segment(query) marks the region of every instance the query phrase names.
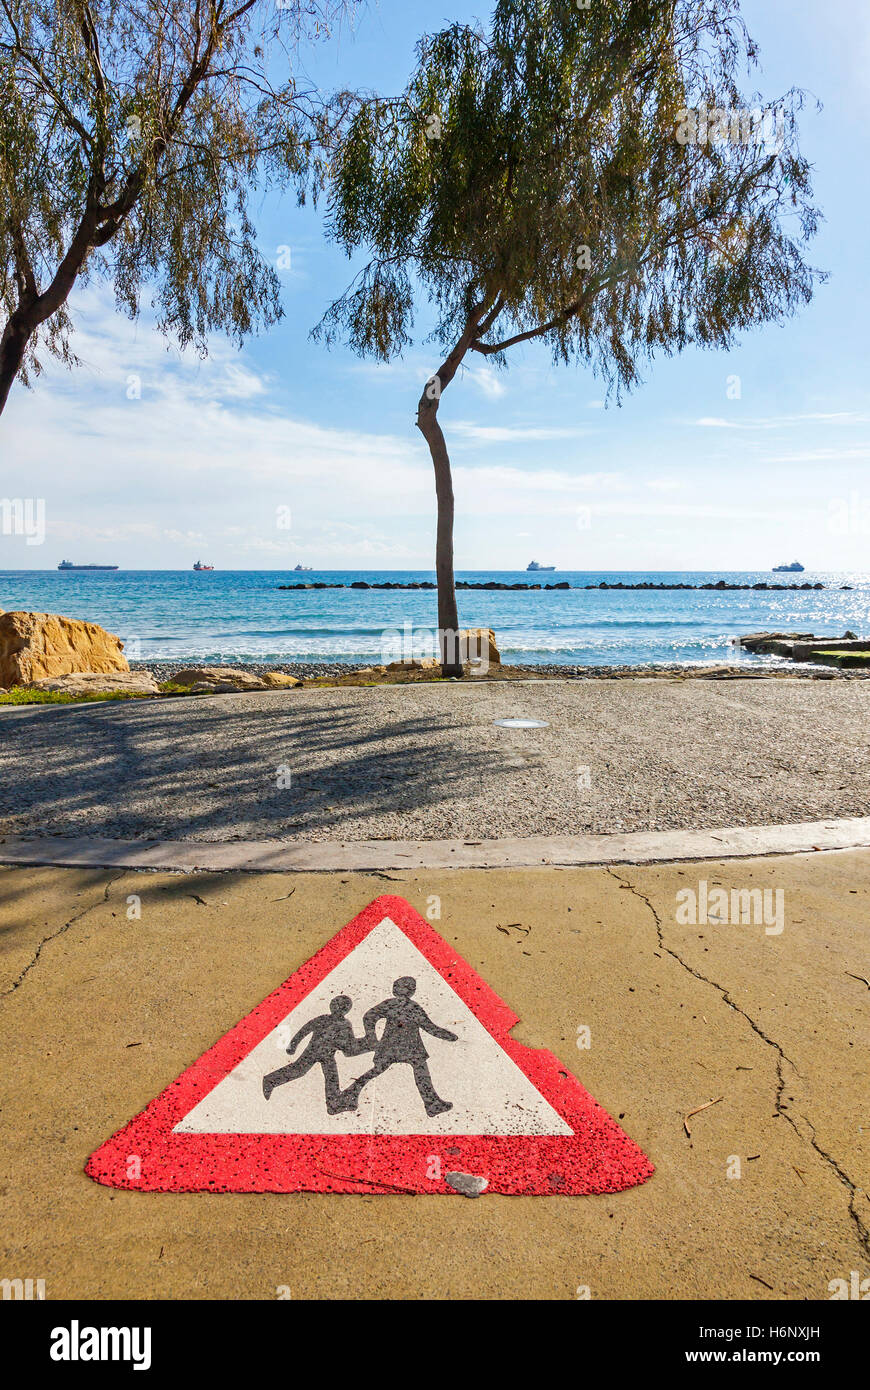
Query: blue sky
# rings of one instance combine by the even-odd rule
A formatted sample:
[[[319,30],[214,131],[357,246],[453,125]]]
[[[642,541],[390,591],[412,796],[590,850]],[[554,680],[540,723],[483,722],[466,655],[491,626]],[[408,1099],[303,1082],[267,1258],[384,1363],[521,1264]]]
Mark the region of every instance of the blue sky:
[[[744,0],[744,15],[762,50],[755,84],[770,100],[796,84],[824,102],[819,114],[811,102],[802,116],[802,145],[816,168],[816,192],[826,219],[811,258],[832,275],[798,319],[748,335],[733,352],[690,352],[654,363],[641,387],[620,406],[603,407],[603,386],[586,370],[553,366],[537,344],[515,349],[506,373],[476,362],[454,382],[442,401],[441,418],[453,459],[457,500],[456,560],[458,569],[522,568],[532,556],[563,569],[763,569],[798,556],[809,569],[870,569],[870,379],[866,320],[870,254],[866,160],[870,97],[870,9],[863,0],[830,0],[822,7],[786,0]],[[187,568],[200,556],[222,569],[284,569],[300,561],[318,568],[430,568],[434,545],[434,486],[428,452],[413,425],[417,396],[437,362],[427,345],[415,345],[396,363],[379,366],[309,341],[308,332],[353,273],[345,259],[322,235],[319,215],[287,198],[266,200],[258,210],[260,248],[278,264],[279,247],[290,247],[291,268],[281,270],[286,318],[240,351],[217,339],[207,362],[181,356],[155,333],[146,304],[136,325],[118,315],[106,293],[83,289],[72,297],[81,367],[72,374],[52,365],[31,392],[17,385],[0,423],[3,496],[45,498],[47,530],[44,546],[27,546],[20,536],[0,536],[0,568],[53,568],[61,558],[119,564],[126,568]],[[415,39],[446,21],[487,15],[481,0],[380,0],[328,46],[306,55],[306,67],[321,83],[398,91],[411,68]],[[728,384],[740,377],[739,400]]]

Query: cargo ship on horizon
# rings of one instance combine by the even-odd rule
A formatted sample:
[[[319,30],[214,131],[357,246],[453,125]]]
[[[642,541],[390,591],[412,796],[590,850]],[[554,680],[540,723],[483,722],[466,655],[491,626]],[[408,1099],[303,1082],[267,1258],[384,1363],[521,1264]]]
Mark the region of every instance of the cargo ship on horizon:
[[[82,564],[74,564],[67,560],[62,560],[57,567],[59,571],[117,571],[120,567],[116,565]]]

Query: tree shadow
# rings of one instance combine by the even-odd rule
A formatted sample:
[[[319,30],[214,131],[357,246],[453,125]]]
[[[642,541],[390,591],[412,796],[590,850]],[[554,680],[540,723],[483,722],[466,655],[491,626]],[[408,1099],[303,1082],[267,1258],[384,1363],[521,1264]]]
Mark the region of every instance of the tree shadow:
[[[516,775],[508,754],[489,747],[458,752],[451,736],[458,726],[451,714],[378,718],[351,699],[338,697],[327,707],[307,705],[296,698],[250,696],[242,709],[221,707],[217,699],[6,709],[0,718],[0,822],[4,832],[24,836],[48,832],[65,836],[206,839],[336,837],[347,822],[478,799],[484,782],[491,797],[494,781]]]

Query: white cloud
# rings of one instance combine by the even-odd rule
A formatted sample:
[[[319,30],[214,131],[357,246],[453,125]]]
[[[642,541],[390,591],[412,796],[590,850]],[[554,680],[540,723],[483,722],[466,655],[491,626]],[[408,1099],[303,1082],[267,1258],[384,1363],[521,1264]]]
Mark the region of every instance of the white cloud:
[[[788,428],[793,426],[820,425],[828,426],[833,425],[854,426],[870,424],[870,415],[855,411],[838,411],[836,412],[811,412],[792,414],[783,414],[769,417],[749,418],[742,420],[729,420],[719,417],[702,417],[693,422],[695,426],[709,428],[725,428],[746,431],[765,431]]]
[[[510,443],[545,442],[554,440],[578,438],[588,435],[589,431],[571,428],[503,426],[487,426],[465,421],[453,421],[444,424],[445,435],[457,434],[476,443]]]
[[[4,545],[4,565],[51,567],[62,558],[135,567],[188,567],[198,555],[221,568],[290,568],[297,561],[336,568],[422,567],[431,564],[435,502],[430,456],[408,410],[396,432],[355,429],[356,414],[337,398],[313,393],[306,379],[261,370],[255,357],[218,339],[207,361],[169,347],[145,322],[130,325],[89,290],[75,310],[81,327],[75,344],[84,366],[71,374],[52,364],[30,393],[17,386],[0,424],[4,491],[46,498],[47,542],[38,553]],[[813,519],[813,468],[808,468],[800,511],[786,510],[760,464],[827,464],[825,485],[847,493],[849,484],[830,480],[835,465],[858,467],[870,456],[870,446],[839,430],[865,422],[860,411],[822,411],[749,420],[706,417],[694,424],[742,432],[705,445],[705,467],[694,473],[698,436],[650,428],[626,414],[576,427],[578,401],[556,408],[542,386],[509,397],[522,402],[523,422],[486,422],[493,379],[475,369],[467,382],[482,394],[481,420],[443,421],[449,445],[455,445],[454,476],[457,501],[457,564],[517,564],[517,538],[558,564],[642,565],[668,557],[655,538],[714,533],[737,565],[767,539],[774,495],[778,525],[788,527],[798,553]],[[414,378],[413,401],[433,366],[416,360],[385,368],[360,368],[395,387],[398,372]],[[741,447],[727,478],[710,458],[735,442]],[[580,505],[593,512],[594,528],[578,541],[575,516]],[[779,437],[762,432],[792,425],[807,432]],[[280,507],[293,515],[289,531],[275,521]],[[621,520],[627,545],[613,551]],[[130,377],[138,378],[142,396],[130,395]],[[341,382],[360,396],[360,384]]]
[[[505,395],[507,388],[502,376],[489,366],[481,366],[474,368],[468,368],[466,375],[473,385],[486,397],[490,399],[498,399]]]

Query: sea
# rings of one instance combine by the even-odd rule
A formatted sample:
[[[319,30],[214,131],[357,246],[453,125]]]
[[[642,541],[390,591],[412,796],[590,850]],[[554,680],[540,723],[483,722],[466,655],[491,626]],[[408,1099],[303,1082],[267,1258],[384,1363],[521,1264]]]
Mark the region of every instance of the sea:
[[[122,637],[130,660],[274,663],[368,663],[436,652],[437,600],[432,590],[391,591],[342,589],[287,591],[278,586],[295,583],[416,582],[435,579],[431,571],[195,571],[139,570],[59,572],[53,571],[0,571],[0,610],[48,611],[95,622]],[[520,665],[585,666],[697,665],[763,661],[734,650],[734,637],[758,630],[798,631],[841,638],[848,629],[863,637],[870,632],[870,573],[806,572],[796,575],[765,572],[559,572],[531,575],[524,571],[457,571],[457,578],[477,582],[528,583],[569,582],[570,590],[458,592],[460,624],[494,629],[504,663]],[[626,583],[823,583],[824,590],[747,591],[586,589],[603,581]]]

